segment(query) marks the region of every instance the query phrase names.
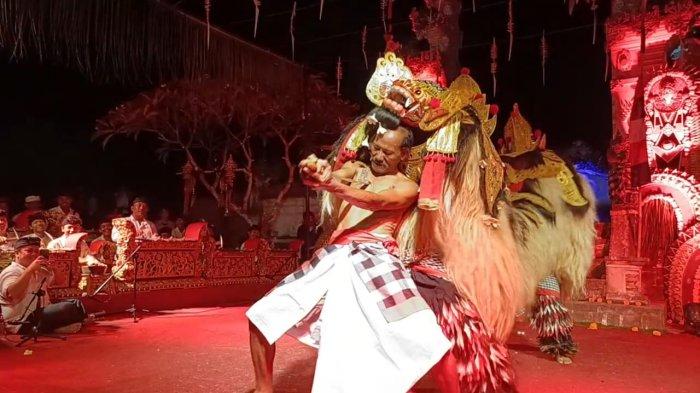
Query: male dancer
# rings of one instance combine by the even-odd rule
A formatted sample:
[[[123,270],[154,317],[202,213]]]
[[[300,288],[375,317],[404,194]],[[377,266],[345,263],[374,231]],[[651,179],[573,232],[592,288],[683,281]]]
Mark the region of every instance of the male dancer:
[[[405,392],[445,354],[450,345],[437,324],[435,316],[418,293],[415,285],[397,257],[397,246],[394,233],[406,210],[416,202],[419,188],[400,171],[408,158],[413,133],[395,123],[380,128],[370,143],[370,165],[348,160],[339,170],[332,171],[329,163],[312,155],[300,163],[300,173],[305,184],[328,192],[337,199],[336,227],[326,246],[320,250],[296,272],[290,275],[268,294],[249,309],[251,351],[256,377],[256,392],[271,392],[275,343],[285,332],[319,349],[313,388],[313,392]]]

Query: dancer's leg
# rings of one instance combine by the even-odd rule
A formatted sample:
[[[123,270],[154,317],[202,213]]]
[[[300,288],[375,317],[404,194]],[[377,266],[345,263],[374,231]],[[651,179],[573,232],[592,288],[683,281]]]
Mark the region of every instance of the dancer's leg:
[[[250,347],[255,375],[255,388],[254,392],[259,393],[271,393],[273,390],[272,380],[273,370],[273,365],[275,353],[275,344],[269,344],[266,338],[254,324],[249,322],[250,342]]]

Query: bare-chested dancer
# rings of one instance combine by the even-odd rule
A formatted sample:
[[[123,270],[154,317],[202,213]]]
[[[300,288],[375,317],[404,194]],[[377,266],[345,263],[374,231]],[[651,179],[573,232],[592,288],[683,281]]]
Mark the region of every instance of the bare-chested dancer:
[[[332,171],[329,162],[311,156],[300,163],[300,173],[305,184],[330,193],[339,200],[337,226],[326,247],[321,249],[297,271],[287,277],[267,295],[249,309],[251,351],[256,377],[256,392],[271,392],[275,342],[286,333],[319,350],[313,386],[313,392],[370,392],[404,393],[445,354],[450,345],[437,324],[435,316],[418,293],[412,280],[397,258],[394,234],[405,211],[416,202],[419,187],[399,170],[406,161],[412,141],[412,132],[400,127],[390,130],[380,128],[370,145],[371,162],[369,166],[357,161],[346,162],[339,170]]]

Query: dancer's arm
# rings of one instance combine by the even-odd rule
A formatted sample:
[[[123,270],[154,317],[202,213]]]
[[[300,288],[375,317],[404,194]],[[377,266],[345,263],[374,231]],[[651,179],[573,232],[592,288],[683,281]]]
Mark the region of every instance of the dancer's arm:
[[[325,160],[319,159],[313,154],[308,157],[299,163],[301,180],[304,184],[315,188],[319,187],[320,183],[328,180],[333,177],[343,182],[351,182],[355,175],[360,165],[356,162],[351,161],[345,162],[341,168],[333,172],[329,163]]]
[[[342,183],[335,178],[331,178],[329,181],[321,185],[320,188],[324,189],[351,204],[364,209],[374,211],[405,209],[414,203],[418,195],[418,187],[415,183],[405,180],[399,180],[388,189],[380,192],[375,192],[358,189]]]

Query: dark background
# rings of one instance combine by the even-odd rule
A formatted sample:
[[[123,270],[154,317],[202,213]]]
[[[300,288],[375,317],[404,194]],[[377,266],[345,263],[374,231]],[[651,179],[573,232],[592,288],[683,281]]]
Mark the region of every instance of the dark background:
[[[0,173],[0,195],[12,196],[14,210],[20,210],[24,195],[39,194],[47,201],[60,190],[70,190],[85,200],[88,195],[99,195],[108,206],[113,191],[123,185],[138,194],[144,194],[163,205],[178,209],[181,195],[179,178],[174,174],[183,163],[176,160],[163,164],[154,153],[156,143],[147,137],[137,140],[114,140],[105,148],[90,140],[95,120],[119,103],[132,97],[142,88],[91,85],[80,75],[73,71],[27,61],[17,64],[4,50],[0,59],[0,153],[3,163]],[[604,21],[609,9],[609,1],[601,1],[598,13],[598,35],[596,44],[592,46],[593,14],[583,0],[571,17],[561,0],[514,1],[516,39],[511,62],[507,62],[507,1],[477,0],[477,14],[471,12],[471,1],[465,1],[461,19],[463,37],[461,60],[489,96],[489,100],[499,105],[499,135],[514,102],[518,102],[524,115],[534,126],[546,132],[551,146],[562,150],[576,140],[584,140],[600,153],[606,150],[611,130],[611,108],[608,84],[605,80]],[[328,83],[335,86],[335,66],[338,56],[342,58],[344,76],[340,94],[368,108],[364,90],[378,53],[384,49],[383,31],[378,0],[326,0],[322,22],[318,20],[318,1],[298,1],[295,24],[296,38],[296,60],[308,66],[310,70],[325,73]],[[263,0],[256,44],[291,58],[289,30],[291,1]],[[244,38],[252,40],[254,8],[251,1],[212,1],[211,23]],[[412,7],[422,4],[419,0],[396,0],[394,8],[394,37],[402,43],[411,38],[408,16]],[[492,37],[496,38],[499,49],[498,95],[492,96],[489,53]],[[547,86],[541,86],[540,35],[544,28],[548,33]],[[179,8],[200,18],[204,15],[203,0],[168,1]],[[368,25],[367,51],[371,69],[366,70],[361,50],[361,28]],[[272,151],[266,159],[274,161],[277,152]]]

